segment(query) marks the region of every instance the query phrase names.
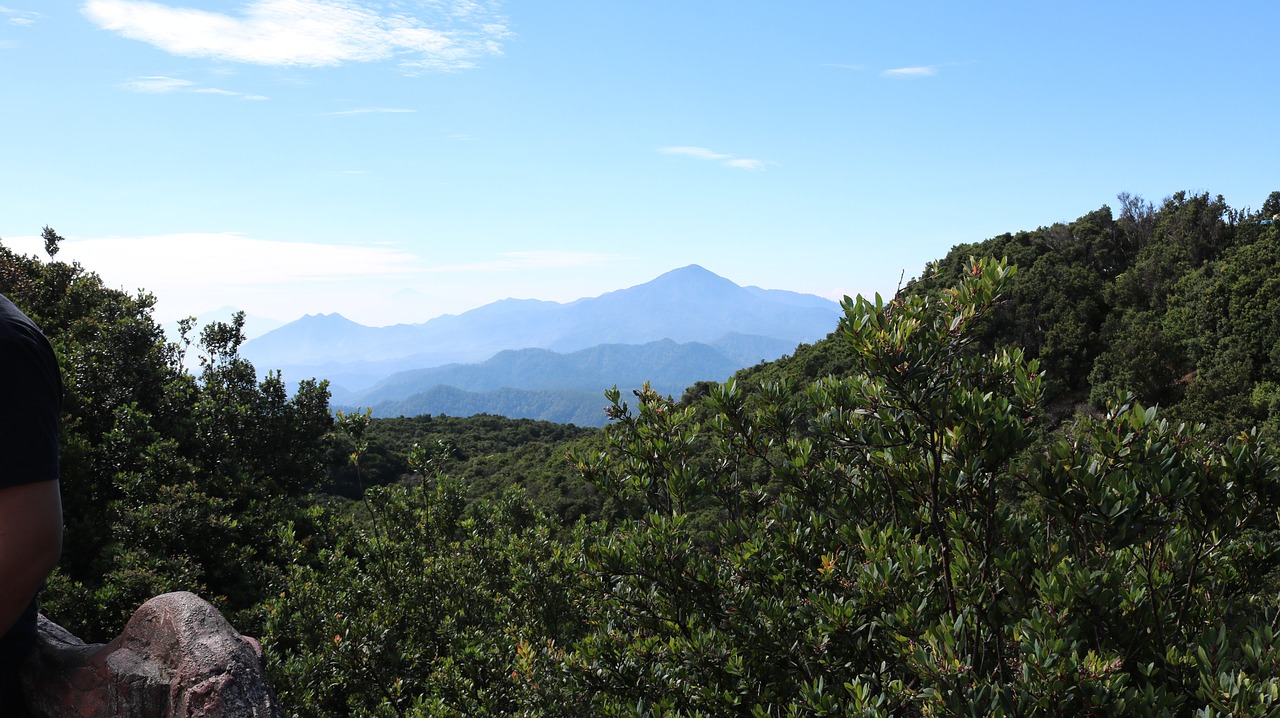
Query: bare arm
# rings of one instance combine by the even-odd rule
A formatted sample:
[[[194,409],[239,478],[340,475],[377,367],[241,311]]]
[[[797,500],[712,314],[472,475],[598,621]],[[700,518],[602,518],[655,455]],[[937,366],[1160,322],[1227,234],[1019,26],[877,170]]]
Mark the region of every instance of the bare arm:
[[[0,489],[0,636],[9,631],[35,595],[44,580],[56,565],[61,553],[62,541],[62,514],[59,481],[53,480],[18,485]]]

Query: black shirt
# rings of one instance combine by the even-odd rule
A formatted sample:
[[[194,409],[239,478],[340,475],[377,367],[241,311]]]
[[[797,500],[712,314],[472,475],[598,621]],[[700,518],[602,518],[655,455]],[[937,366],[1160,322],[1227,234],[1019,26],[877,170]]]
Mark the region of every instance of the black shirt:
[[[63,393],[58,363],[50,344],[38,327],[4,296],[0,294],[0,488],[59,479],[59,426]],[[0,662],[9,663],[8,654],[25,644],[36,631],[36,601],[34,596],[30,605],[18,621],[0,641]]]
[[[62,399],[62,386],[57,360],[48,341],[38,327],[4,296],[0,294],[0,487],[59,479],[58,438]]]

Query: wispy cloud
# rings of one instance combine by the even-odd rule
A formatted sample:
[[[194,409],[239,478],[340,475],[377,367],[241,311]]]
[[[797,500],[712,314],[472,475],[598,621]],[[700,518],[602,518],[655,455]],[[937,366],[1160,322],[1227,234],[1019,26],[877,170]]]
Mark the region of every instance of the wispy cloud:
[[[465,255],[431,265],[427,258],[397,242],[324,243],[266,240],[234,232],[184,232],[157,235],[84,238],[71,236],[61,245],[58,260],[79,262],[101,276],[107,285],[133,292],[143,287],[158,298],[157,320],[168,321],[231,303],[253,314],[281,319],[317,312],[340,311],[349,318],[371,325],[421,321],[444,312],[461,312],[505,296],[541,296],[551,300],[556,292],[571,292],[567,285],[547,291],[544,278],[584,268],[615,264],[622,256],[591,251],[533,250]],[[16,252],[44,257],[43,240],[39,235],[4,236],[4,246]],[[419,288],[426,293],[416,299],[404,297],[406,286]]]
[[[233,232],[200,233],[190,232],[146,236],[69,239],[62,245],[63,255],[92,268],[106,278],[132,287],[145,286],[150,290],[159,290],[157,278],[171,277],[186,288],[194,285],[228,287],[240,285],[279,282],[325,282],[357,277],[400,275],[416,272],[421,263],[416,255],[388,246],[286,242],[249,237]],[[4,240],[23,251],[35,251],[39,237],[17,237]]]
[[[716,161],[725,166],[740,169],[755,171],[764,170],[764,163],[759,160],[737,157],[731,154],[716,152],[706,148],[693,146],[670,146],[658,148],[659,153],[669,155],[690,157],[701,160]]]
[[[322,113],[326,115],[337,116],[368,114],[395,113],[414,113],[418,111],[414,109],[396,108],[362,108],[347,110]]]
[[[893,79],[905,79],[925,77],[932,77],[941,72],[942,68],[947,68],[956,67],[956,65],[965,65],[972,64],[972,60],[967,63],[942,63],[934,65],[911,65],[911,67],[901,68],[890,68],[881,72],[881,77]]]
[[[937,74],[939,65],[927,65],[925,66],[915,66],[887,69],[881,72],[880,76],[886,78],[920,78],[933,76]]]
[[[602,265],[617,259],[616,255],[604,253],[551,250],[532,250],[500,253],[494,259],[487,261],[453,265],[440,265],[429,267],[425,271],[434,272],[492,272],[521,271]]]
[[[246,100],[259,101],[269,99],[265,96],[232,91],[218,88],[204,87],[193,81],[165,76],[146,76],[136,78],[120,83],[120,87],[129,91],[148,94],[190,93],[197,94],[208,94],[235,97]]]
[[[502,17],[483,0],[255,0],[240,3],[240,11],[233,15],[142,0],[88,0],[82,4],[82,13],[93,23],[131,39],[142,41],[173,54],[274,66],[334,66],[352,62],[396,60],[405,71],[456,70],[473,66],[475,58],[501,54],[501,42],[511,36]]]
[[[0,18],[2,18],[9,24],[19,26],[28,26],[33,24],[39,19],[43,17],[40,13],[32,11],[19,10],[0,5]]]
[[[659,152],[663,154],[692,157],[705,160],[723,160],[732,159],[732,155],[720,153],[701,147],[683,146],[671,146],[659,148]]]
[[[120,87],[135,92],[157,94],[164,94],[173,92],[188,91],[194,87],[196,83],[186,80],[161,76],[149,76],[137,78],[121,83]]]

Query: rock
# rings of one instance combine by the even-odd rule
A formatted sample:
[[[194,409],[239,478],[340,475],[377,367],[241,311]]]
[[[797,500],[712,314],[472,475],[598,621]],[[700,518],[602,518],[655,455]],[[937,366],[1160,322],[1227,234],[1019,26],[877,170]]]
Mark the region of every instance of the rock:
[[[190,592],[175,592],[153,598],[136,611],[119,637],[107,644],[88,645],[58,625],[40,615],[36,646],[22,670],[22,682],[33,718],[104,718],[122,716],[141,718],[281,718],[282,714],[265,678],[260,644],[239,634],[214,607]]]

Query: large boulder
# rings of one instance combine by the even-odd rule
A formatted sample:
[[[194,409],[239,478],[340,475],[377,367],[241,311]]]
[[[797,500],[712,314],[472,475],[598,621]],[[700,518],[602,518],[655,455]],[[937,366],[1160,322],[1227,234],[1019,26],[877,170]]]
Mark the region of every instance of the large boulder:
[[[254,640],[240,635],[216,609],[193,593],[177,592],[154,597],[135,612],[119,637],[107,644],[87,644],[41,615],[35,649],[23,668],[22,681],[31,713],[37,718],[261,718],[278,718],[282,715],[264,675],[261,646]]]

